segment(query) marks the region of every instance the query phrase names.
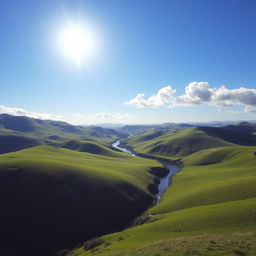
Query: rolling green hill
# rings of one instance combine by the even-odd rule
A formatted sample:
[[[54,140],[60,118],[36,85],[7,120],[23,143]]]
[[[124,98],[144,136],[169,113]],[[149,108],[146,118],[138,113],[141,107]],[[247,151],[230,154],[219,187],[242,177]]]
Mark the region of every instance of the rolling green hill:
[[[116,157],[120,157],[120,155],[116,150],[93,141],[85,141],[71,140],[69,141],[60,143],[58,146],[65,148],[82,152],[86,152],[88,153],[101,155],[106,156]]]
[[[89,238],[114,231],[121,227],[126,225],[152,203],[153,196],[147,188],[154,183],[155,177],[150,172],[153,167],[162,167],[159,163],[153,160],[144,159],[132,157],[127,154],[105,149],[106,155],[111,153],[112,157],[99,154],[84,153],[62,148],[55,148],[47,146],[38,146],[15,152],[0,155],[0,196],[1,214],[0,223],[1,229],[0,254],[7,256],[13,255],[40,256],[53,255],[54,251],[66,247],[70,248]]]
[[[146,154],[166,156],[167,157],[183,157],[193,153],[199,151],[209,148],[221,147],[225,146],[246,145],[256,145],[256,139],[254,135],[250,134],[246,134],[236,130],[231,130],[224,127],[192,127],[194,128],[181,129],[173,129],[169,130],[148,132],[144,134],[132,137],[126,140],[127,145],[133,148],[137,152]]]
[[[159,204],[145,211],[152,204],[153,196],[151,192],[155,190],[157,172],[163,170],[160,163],[156,161],[132,156],[115,150],[108,145],[117,138],[126,136],[123,132],[94,126],[88,127],[74,126],[63,122],[45,121],[24,117],[15,117],[8,115],[0,115],[0,182],[0,225],[1,229],[0,254],[7,256],[52,256],[54,251],[66,248],[71,248],[89,239],[83,246],[71,251],[60,251],[58,256],[71,255],[133,256],[202,255],[254,255],[256,240],[256,154],[255,125],[246,123],[216,127],[187,127],[176,126],[171,128],[166,125],[160,128],[150,127],[128,127],[127,131],[141,132],[146,129],[145,133],[128,138],[125,143],[139,153],[173,159],[182,158],[184,168],[173,178],[171,187],[166,191]],[[143,213],[138,223],[145,223],[117,232],[122,228],[127,227],[133,219]]]
[[[11,152],[23,149],[30,147],[36,146],[42,144],[42,142],[38,139],[35,138],[35,137],[23,135],[9,134],[1,134],[0,132],[0,154]]]
[[[164,195],[159,204],[150,209],[148,213],[150,217],[146,223],[123,231],[104,236],[100,239],[105,242],[91,250],[86,250],[82,247],[74,251],[75,255],[94,255],[115,256],[119,255],[132,256],[143,255],[152,256],[159,255],[163,256],[190,255],[254,255],[256,247],[256,189],[255,185],[256,179],[256,167],[255,147],[236,146],[238,147],[222,147],[200,151],[184,158],[185,168],[173,178],[173,184]]]
[[[244,122],[240,123],[236,125],[231,125],[223,126],[223,128],[229,130],[236,131],[248,134],[254,134],[252,133],[256,132],[256,124],[254,123],[253,123]]]
[[[47,120],[41,120],[27,117],[23,116],[14,116],[6,114],[0,114],[0,153],[4,153],[11,152],[26,148],[37,145],[58,145],[59,141],[76,140],[91,140],[106,144],[109,144],[117,138],[126,136],[125,132],[119,132],[113,129],[104,129],[100,127],[94,126],[75,126],[64,122]]]
[[[164,123],[164,124],[146,125],[126,125],[118,129],[120,131],[127,133],[131,135],[137,135],[142,134],[147,132],[160,131],[166,130],[169,129],[181,129],[195,126],[193,125],[192,125],[184,123]]]

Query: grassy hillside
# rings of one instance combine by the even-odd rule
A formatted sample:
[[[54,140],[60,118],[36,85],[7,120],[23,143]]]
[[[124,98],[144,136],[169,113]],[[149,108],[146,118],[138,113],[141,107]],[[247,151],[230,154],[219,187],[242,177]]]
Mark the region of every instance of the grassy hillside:
[[[23,149],[30,147],[36,146],[42,144],[42,143],[40,140],[35,138],[35,137],[23,135],[9,134],[6,133],[2,134],[0,132],[0,154],[11,152]]]
[[[103,145],[99,143],[92,141],[71,140],[69,141],[60,143],[58,146],[65,148],[82,152],[86,152],[88,153],[101,155],[106,156],[116,157],[120,157],[119,151],[118,153],[115,149],[115,151],[111,148]],[[122,156],[125,157],[127,156]]]
[[[146,125],[127,125],[117,130],[127,133],[131,135],[137,135],[142,134],[148,132],[161,131],[169,129],[177,129],[175,128],[181,129],[195,126],[193,125],[192,125],[184,123],[176,124],[178,123],[164,123],[164,124]]]
[[[93,255],[93,251],[99,255],[109,256],[118,255],[145,255],[149,256],[164,255],[254,255],[256,238],[256,189],[255,185],[256,179],[256,158],[254,154],[256,148],[241,146],[210,149],[199,152],[184,158],[185,168],[174,177],[173,184],[164,195],[160,203],[149,210],[149,220],[145,224],[116,233],[102,237],[103,244],[91,250],[85,250],[81,248],[74,252],[80,255]]]
[[[157,161],[131,157],[127,154],[111,151],[114,157],[78,152],[62,148],[54,148],[47,146],[39,146],[11,153],[0,155],[0,203],[1,207],[0,218],[1,233],[0,248],[0,254],[6,256],[23,255],[30,256],[35,255],[42,256],[51,255],[56,250],[67,247],[71,248],[85,240],[98,235],[111,232],[129,223],[131,219],[138,215],[152,202],[153,196],[148,190],[148,186],[154,182],[154,177],[150,172],[151,168],[161,166]]]
[[[137,152],[146,154],[159,155],[169,157],[183,157],[208,148],[222,147],[224,146],[247,145],[256,145],[256,141],[255,137],[251,134],[246,134],[239,131],[230,130],[225,128],[219,127],[196,127],[179,130],[181,129],[173,129],[169,130],[148,132],[144,134],[132,137],[126,140],[127,145],[133,148]]]
[[[162,204],[156,207],[152,211],[151,213],[175,211],[186,208],[204,205],[213,204],[229,201],[240,200],[256,197],[256,188],[254,185],[256,181],[256,157],[252,155],[256,148],[254,147],[229,147],[227,148],[218,148],[210,149],[198,152],[183,159],[183,161],[186,167],[179,173],[175,176],[173,185],[164,196]]]
[[[237,131],[247,134],[252,134],[256,132],[256,123],[253,123],[244,122],[240,123],[236,125],[229,125],[222,127],[228,130]]]
[[[75,126],[64,122],[47,120],[41,120],[27,117],[23,116],[14,116],[6,114],[0,114],[0,153],[4,153],[11,152],[37,145],[58,145],[59,141],[76,140],[91,140],[106,144],[109,144],[117,138],[126,136],[125,132],[118,132],[113,129],[104,129],[100,127],[94,126],[89,126],[85,127],[81,126]]]

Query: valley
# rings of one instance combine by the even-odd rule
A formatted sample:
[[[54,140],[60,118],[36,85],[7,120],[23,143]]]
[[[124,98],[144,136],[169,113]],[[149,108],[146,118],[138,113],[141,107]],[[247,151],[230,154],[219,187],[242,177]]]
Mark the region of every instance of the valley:
[[[0,137],[4,138],[1,145],[0,165],[1,243],[1,255],[11,256],[22,255],[57,256],[98,255],[106,256],[125,255],[167,255],[254,255],[255,249],[256,215],[256,191],[255,124],[246,123],[219,127],[175,127],[170,129],[161,127],[132,127],[133,132],[138,134],[131,137],[125,132],[128,128],[114,130],[95,127],[84,128],[56,122],[50,124],[44,121],[38,129],[39,120],[26,118],[21,122],[22,118],[10,117],[1,119]],[[27,144],[20,142],[15,136],[37,139],[38,143]],[[94,133],[88,136],[88,129]],[[25,147],[19,147],[18,142]]]
[[[0,6],[0,71],[0,256],[256,256],[256,50],[256,0],[162,0],[158,1],[138,0],[46,0],[42,1],[24,0],[3,1]]]

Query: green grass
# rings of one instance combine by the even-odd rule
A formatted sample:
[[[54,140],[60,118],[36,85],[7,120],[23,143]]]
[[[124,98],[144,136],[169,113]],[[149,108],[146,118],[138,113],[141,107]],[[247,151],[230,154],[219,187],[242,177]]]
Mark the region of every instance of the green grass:
[[[42,142],[41,140],[32,136],[26,135],[22,135],[4,131],[6,132],[0,132],[0,154],[11,152],[24,149],[27,148],[37,146],[43,143]]]
[[[208,136],[205,132],[201,131],[196,128],[188,128],[183,130],[173,130],[165,131],[162,135],[154,137],[154,133],[152,134],[146,134],[134,137],[127,140],[128,145],[131,145],[135,150],[137,152],[155,155],[167,156],[176,157],[182,157],[207,148],[226,146],[233,146],[234,144],[224,141],[218,138]],[[152,137],[153,139],[148,140],[147,137]]]
[[[240,145],[256,145],[255,137],[251,134],[247,134],[234,130],[229,130],[225,128],[221,127],[218,128],[214,127],[199,127],[195,128],[179,129],[174,129],[162,131],[155,132],[155,131],[136,136],[130,138],[126,141],[128,146],[132,147],[136,152],[153,155],[159,156],[163,156],[168,157],[173,159],[183,157],[205,149],[219,147],[231,146]]]
[[[95,236],[113,231],[117,228],[126,224],[133,218],[141,213],[152,201],[153,196],[148,190],[148,186],[155,178],[150,172],[151,168],[161,166],[157,161],[132,157],[127,154],[114,151],[112,153],[113,157],[80,152],[62,148],[55,148],[47,146],[39,146],[11,153],[0,155],[0,192],[2,196],[0,201],[1,209],[1,232],[6,235],[1,237],[1,255],[20,255],[49,255],[55,250],[74,246],[78,243]]]
[[[119,132],[113,129],[103,128],[95,126],[75,126],[61,121],[43,120],[36,119],[23,116],[14,116],[6,114],[0,114],[0,135],[3,136],[0,145],[0,153],[4,153],[12,151],[16,151],[28,147],[28,143],[25,140],[32,139],[38,143],[31,146],[40,145],[57,145],[59,141],[76,140],[91,140],[106,144],[109,144],[118,138],[126,136],[124,132]],[[15,136],[19,141],[23,140],[24,147],[18,143],[13,142],[13,136]],[[12,150],[7,151],[7,148]]]
[[[98,255],[143,255],[154,256],[158,254],[163,255],[252,255],[253,250],[250,246],[256,243],[255,233],[250,236],[249,245],[247,243],[246,236],[246,232],[256,232],[256,189],[255,185],[256,179],[256,157],[251,154],[255,151],[255,147],[250,147],[238,146],[236,147],[226,147],[204,150],[184,158],[184,163],[185,167],[173,179],[173,184],[164,195],[159,204],[148,211],[150,217],[147,223],[116,233],[101,237],[106,243],[98,247],[97,252]],[[175,250],[180,246],[174,241],[185,241],[186,245],[178,252],[181,254],[175,254]],[[81,248],[74,252],[84,255],[90,255],[94,252],[84,250]],[[206,250],[209,246],[209,239],[213,239],[215,243],[211,250]],[[174,249],[167,244],[175,244],[174,252],[170,253],[164,249]],[[220,240],[216,237],[224,237]],[[235,242],[241,240],[241,244]],[[162,240],[168,240],[163,243]],[[235,244],[232,248],[231,244]],[[222,254],[218,253],[222,250]],[[245,254],[237,254],[240,252]],[[205,237],[208,239],[201,239]]]
[[[255,185],[256,177],[256,158],[251,153],[255,151],[255,147],[243,147],[238,147],[217,148],[201,151],[196,153],[183,159],[185,166],[183,170],[174,177],[173,184],[164,196],[162,204],[152,210],[152,212],[162,212],[175,211],[181,209],[207,204],[214,203],[251,198],[256,196],[256,189]]]
[[[193,255],[202,256],[208,255],[211,256],[228,256],[245,256],[255,256],[256,246],[255,240],[256,240],[256,232],[248,232],[246,233],[238,233],[220,234],[216,235],[212,234],[192,236],[182,237],[169,239],[160,241],[131,250],[119,252],[108,252],[108,250],[111,251],[108,247],[112,245],[106,241],[102,247],[106,247],[104,256],[135,256],[133,255],[147,256],[151,255],[158,256],[195,256]],[[102,248],[95,248],[94,253],[100,255]],[[83,250],[79,250],[74,256],[81,255]]]
[[[86,250],[82,247],[72,251],[73,255],[131,256],[204,255],[253,255],[255,247],[256,215],[256,164],[255,147],[237,145],[255,145],[254,127],[248,125],[213,128],[207,127],[153,131],[129,138],[126,143],[138,152],[173,159],[182,158],[185,167],[173,178],[171,187],[166,191],[159,204],[144,212],[146,223],[116,233],[112,233],[122,226],[128,225],[133,218],[139,215],[151,204],[153,197],[148,188],[156,181],[151,168],[162,166],[157,161],[135,157],[111,149],[107,144],[119,135],[115,131],[94,127],[76,127],[62,122],[44,121],[26,118],[19,118],[18,123],[16,118],[0,115],[1,136],[15,136],[10,145],[10,140],[2,144],[3,149],[6,145],[15,146],[21,136],[26,141],[21,144],[32,148],[0,155],[0,198],[1,216],[0,221],[1,231],[4,235],[1,240],[0,254],[48,256],[58,249],[69,248],[97,236],[103,236],[99,239],[89,241],[91,250]],[[56,147],[46,146],[32,147],[34,138],[36,143],[50,144]],[[94,141],[103,141],[105,145]]]
[[[229,236],[229,233],[234,233],[255,232],[256,230],[255,218],[256,212],[256,199],[249,199],[245,200],[224,203],[213,205],[190,208],[166,214],[157,215],[152,217],[149,223],[117,233],[102,237],[105,243],[112,244],[106,248],[103,244],[99,249],[99,255],[114,255],[118,252],[120,255],[125,252],[129,255],[139,255],[139,248],[146,246],[150,246],[154,243],[158,244],[158,242],[168,239],[180,238],[184,240],[189,240],[195,236],[202,235],[213,236],[219,234]],[[84,253],[81,255],[91,255],[90,251],[79,250]],[[152,251],[147,253],[146,255],[155,256],[153,253],[154,249]],[[205,242],[201,240],[201,246],[205,247]],[[138,254],[135,253],[137,250]]]
[[[121,154],[117,151],[115,151],[109,147],[101,144],[97,142],[91,141],[73,140],[69,140],[71,141],[63,142],[59,143],[58,146],[65,148],[82,152],[86,152],[90,153],[95,154],[106,156],[115,157],[126,157],[126,154],[120,155]]]

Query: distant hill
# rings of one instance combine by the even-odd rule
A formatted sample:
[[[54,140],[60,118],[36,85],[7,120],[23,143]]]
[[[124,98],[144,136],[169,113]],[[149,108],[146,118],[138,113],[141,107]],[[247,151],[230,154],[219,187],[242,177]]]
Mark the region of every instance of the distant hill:
[[[240,122],[242,123],[240,123],[236,125],[230,125],[224,126],[221,128],[228,130],[235,131],[251,135],[252,134],[256,132],[256,123]]]
[[[101,155],[105,156],[116,157],[120,157],[120,155],[117,151],[112,149],[113,148],[108,147],[96,142],[92,141],[83,141],[75,140],[71,140],[69,141],[60,143],[59,146],[65,148],[82,152],[86,152],[88,153]]]
[[[235,129],[229,127],[231,126],[217,127],[196,127],[184,129],[174,129],[159,131],[151,131],[137,136],[131,137],[126,141],[127,145],[133,147],[136,152],[157,155],[181,157],[209,148],[238,145],[251,146],[256,145],[256,138],[253,134],[253,129],[249,128],[247,132],[244,132],[244,125],[237,125]],[[249,127],[253,127],[255,125],[246,125]]]
[[[124,126],[120,129],[119,130],[132,135],[136,135],[144,133],[150,131],[160,131],[170,129],[179,128],[183,128],[194,127],[194,125],[183,123],[178,123],[180,124],[174,123],[162,123],[164,124],[146,125],[128,125]]]
[[[33,137],[20,135],[15,135],[1,134],[1,131],[0,133],[0,154],[5,153],[11,152],[31,147],[37,146],[42,144],[43,143],[39,140]]]
[[[0,114],[0,153],[4,153],[8,152],[15,151],[25,148],[37,145],[52,145],[57,144],[61,141],[74,140],[91,140],[96,141],[107,144],[113,141],[119,137],[124,137],[128,135],[123,132],[119,132],[113,129],[106,128],[106,129],[100,127],[94,126],[89,126],[85,127],[81,126],[75,126],[64,122],[47,120],[41,120],[27,117],[23,116],[14,116],[6,114]]]
[[[238,123],[237,121],[214,121],[210,122],[204,122],[184,123],[164,123],[160,124],[130,125],[123,125],[123,127],[116,128],[120,131],[122,131],[131,135],[137,135],[150,131],[158,131],[172,129],[182,129],[192,127],[213,127],[234,126],[239,126],[242,124],[248,125],[252,125],[252,123],[256,123],[256,121],[248,122],[242,122]]]

